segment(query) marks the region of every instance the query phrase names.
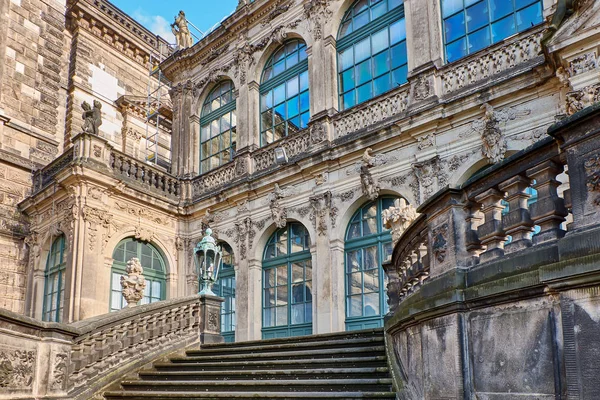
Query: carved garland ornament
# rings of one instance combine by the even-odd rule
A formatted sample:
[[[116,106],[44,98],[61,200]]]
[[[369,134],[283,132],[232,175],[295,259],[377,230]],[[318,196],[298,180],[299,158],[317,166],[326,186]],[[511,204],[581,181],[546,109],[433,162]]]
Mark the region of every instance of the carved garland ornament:
[[[448,224],[446,223],[432,230],[432,251],[434,256],[439,263],[444,262],[447,252],[448,230]]]

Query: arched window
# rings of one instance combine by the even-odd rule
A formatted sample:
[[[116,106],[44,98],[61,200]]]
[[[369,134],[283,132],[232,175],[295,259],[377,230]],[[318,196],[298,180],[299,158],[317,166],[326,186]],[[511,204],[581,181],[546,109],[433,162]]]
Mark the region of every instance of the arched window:
[[[203,104],[200,121],[201,127],[200,150],[200,173],[204,173],[210,170],[218,167],[232,160],[235,155],[237,140],[236,126],[237,122],[236,113],[236,100],[234,96],[234,87],[232,81],[228,80],[217,85],[209,94]]]
[[[516,33],[543,22],[543,9],[541,0],[442,0],[442,15],[444,23],[444,37],[447,62],[452,62],[502,40]]]
[[[65,236],[61,235],[53,241],[47,259],[45,273],[45,283],[42,320],[46,321],[55,322],[61,322],[62,320],[64,295],[66,262],[64,253],[65,247]]]
[[[235,311],[235,293],[236,287],[235,272],[234,268],[235,262],[234,254],[232,248],[226,242],[221,242],[223,263],[222,268],[219,274],[218,280],[215,284],[213,290],[215,294],[225,299],[221,307],[221,332],[226,342],[233,342],[235,339],[235,328],[236,324]]]
[[[263,263],[263,339],[312,334],[312,266],[310,250],[310,239],[306,229],[301,223],[289,223],[286,227],[278,230],[268,240],[264,253]]]
[[[381,265],[392,253],[392,239],[389,231],[382,226],[382,211],[393,206],[396,198],[384,196],[361,207],[352,218],[346,232],[345,249],[346,303],[346,330],[374,328],[382,326],[384,316],[387,311],[387,305],[385,293],[386,283],[386,278]]]
[[[139,259],[143,269],[143,275],[146,280],[146,285],[143,298],[139,304],[146,304],[166,299],[166,264],[160,252],[151,244],[132,238],[128,238],[121,241],[116,247],[113,253],[113,263],[111,273],[111,288],[110,311],[115,311],[124,308],[127,304],[122,295],[122,290],[120,281],[121,275],[127,275],[126,269],[127,263],[131,258],[135,257]]]
[[[268,61],[264,69],[260,87],[261,101],[261,136],[260,141],[262,147],[307,127],[310,116],[309,105],[309,92],[308,63],[305,43],[299,40],[292,40],[279,47]]]
[[[406,35],[403,0],[357,0],[345,14],[339,31],[337,45],[338,53],[339,91],[339,102],[341,110],[347,109],[379,95],[407,82],[407,62]]]

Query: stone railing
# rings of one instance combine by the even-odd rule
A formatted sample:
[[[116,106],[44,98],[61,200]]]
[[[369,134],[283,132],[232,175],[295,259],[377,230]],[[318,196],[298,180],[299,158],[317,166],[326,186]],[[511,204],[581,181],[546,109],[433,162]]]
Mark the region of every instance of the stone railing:
[[[236,161],[232,161],[220,167],[198,176],[191,181],[192,192],[192,196],[194,199],[206,193],[233,181],[236,177]]]
[[[475,175],[458,188],[445,188],[422,204],[417,211],[421,214],[402,235],[394,249],[391,262],[384,267],[389,280],[388,293],[390,308],[385,325],[391,367],[400,397],[410,399],[444,397],[453,398],[571,398],[583,393],[600,393],[600,383],[593,380],[580,380],[580,376],[594,376],[596,368],[589,360],[589,352],[600,348],[597,311],[600,301],[600,103],[578,113],[551,127],[546,138]]]
[[[337,114],[333,117],[334,135],[335,140],[366,128],[376,127],[376,125],[390,118],[395,117],[405,112],[408,106],[409,90],[408,86],[403,86],[371,100],[363,104]]]
[[[388,298],[388,303],[391,312],[395,311],[398,304],[401,299],[418,289],[428,277],[430,264],[427,244],[428,240],[428,233],[426,221],[424,216],[419,216],[402,235],[397,246],[402,249],[395,256],[391,263],[385,263],[383,266],[388,278],[388,284],[387,288]]]
[[[155,359],[199,342],[204,343],[220,341],[219,308],[222,299],[211,296],[192,296],[184,298],[170,300],[129,308],[70,324],[46,323],[0,309],[0,399],[42,398],[90,399],[106,386],[116,381],[126,374]]]
[[[112,149],[110,152],[109,166],[112,170],[115,176],[123,180],[127,183],[134,182],[150,190],[169,197],[179,197],[180,193],[180,181],[175,177],[143,161],[138,160],[119,151]]]
[[[67,166],[70,165],[73,160],[73,148],[70,148],[57,158],[47,165],[42,169],[35,172],[33,176],[33,193],[37,193],[51,183],[57,174]]]
[[[253,165],[253,173],[261,172],[275,166],[275,148],[280,147],[284,149],[289,160],[291,160],[299,155],[308,151],[311,144],[311,139],[309,129],[304,129],[278,141],[255,151],[252,155]]]
[[[537,61],[541,64],[544,59],[542,52],[541,40],[543,35],[543,27],[539,27],[532,30],[508,39],[485,50],[480,54],[472,57],[468,57],[463,60],[449,64],[440,70],[443,96],[473,85],[480,84],[486,80],[491,80],[503,73],[508,73],[518,67],[531,68],[530,63]]]

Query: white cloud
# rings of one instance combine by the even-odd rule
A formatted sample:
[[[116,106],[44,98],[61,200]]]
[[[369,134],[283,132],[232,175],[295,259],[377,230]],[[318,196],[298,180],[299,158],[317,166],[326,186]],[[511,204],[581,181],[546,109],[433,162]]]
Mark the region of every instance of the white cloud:
[[[151,16],[145,14],[139,9],[132,13],[132,17],[151,31],[156,34],[162,37],[170,43],[174,45],[176,41],[171,29],[170,24],[163,16],[157,15]]]

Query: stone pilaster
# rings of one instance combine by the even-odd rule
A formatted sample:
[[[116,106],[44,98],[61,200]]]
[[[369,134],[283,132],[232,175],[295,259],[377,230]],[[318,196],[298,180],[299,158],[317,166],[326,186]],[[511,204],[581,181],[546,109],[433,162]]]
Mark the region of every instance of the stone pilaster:
[[[199,327],[200,345],[214,343],[222,343],[224,340],[221,333],[220,313],[221,303],[223,303],[224,299],[220,297],[208,295],[201,295],[199,300],[200,304],[200,320]]]

